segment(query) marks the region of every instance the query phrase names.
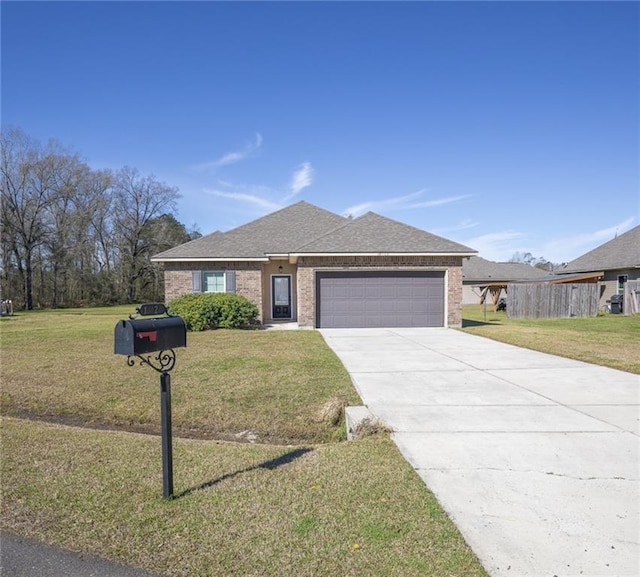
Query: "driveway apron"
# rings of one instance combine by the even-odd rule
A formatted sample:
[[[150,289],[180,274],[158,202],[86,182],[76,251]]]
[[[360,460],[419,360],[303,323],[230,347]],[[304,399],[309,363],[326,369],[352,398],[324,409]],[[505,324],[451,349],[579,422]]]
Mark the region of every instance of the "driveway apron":
[[[451,329],[321,329],[322,335],[345,365],[365,405],[394,431],[392,436],[399,449],[436,496],[491,576],[586,576],[637,577],[640,573],[640,376],[507,345]]]

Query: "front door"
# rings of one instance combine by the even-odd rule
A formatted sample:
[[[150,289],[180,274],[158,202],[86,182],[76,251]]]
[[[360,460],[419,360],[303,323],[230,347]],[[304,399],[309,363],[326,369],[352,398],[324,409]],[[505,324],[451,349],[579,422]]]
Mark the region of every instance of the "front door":
[[[287,275],[274,275],[272,278],[272,319],[289,319],[292,317],[291,310],[291,277]]]

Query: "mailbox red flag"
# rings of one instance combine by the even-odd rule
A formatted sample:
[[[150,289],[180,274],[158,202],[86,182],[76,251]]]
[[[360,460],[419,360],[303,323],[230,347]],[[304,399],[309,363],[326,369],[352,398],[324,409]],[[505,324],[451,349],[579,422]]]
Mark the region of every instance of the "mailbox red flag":
[[[136,334],[136,338],[143,339],[147,339],[151,342],[156,342],[157,340],[157,331],[148,331],[144,332],[137,332]]]

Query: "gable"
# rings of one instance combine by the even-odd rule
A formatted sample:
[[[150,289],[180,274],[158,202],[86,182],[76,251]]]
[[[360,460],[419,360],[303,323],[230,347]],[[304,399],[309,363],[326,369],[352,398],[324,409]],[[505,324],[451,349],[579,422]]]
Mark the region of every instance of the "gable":
[[[153,262],[212,260],[250,260],[267,261],[270,256],[325,254],[427,254],[470,256],[476,252],[470,248],[419,229],[370,212],[356,219],[349,219],[302,201],[226,232],[215,232],[151,257]]]
[[[355,254],[387,253],[400,254],[471,254],[477,252],[470,248],[419,229],[382,216],[368,211],[365,215],[349,221],[341,227],[303,245],[296,250],[294,254],[334,254],[338,253]]]
[[[342,225],[347,219],[331,212],[302,201],[295,204],[223,233],[217,232],[153,256],[152,261],[184,260],[193,259],[268,260],[267,254],[287,254],[295,247],[312,238],[319,236]]]
[[[338,215],[302,201],[291,206],[275,212],[225,233],[224,239],[220,250],[228,255],[236,252],[246,254],[287,254],[295,247],[305,242],[310,238],[314,238],[343,225],[347,219]]]

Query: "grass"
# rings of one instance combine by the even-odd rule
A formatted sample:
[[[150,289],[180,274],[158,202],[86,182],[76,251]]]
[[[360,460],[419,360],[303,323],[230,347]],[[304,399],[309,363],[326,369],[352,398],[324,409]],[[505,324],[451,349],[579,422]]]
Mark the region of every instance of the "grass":
[[[132,433],[84,429],[4,417],[1,473],[3,482],[2,524],[15,532],[78,551],[114,559],[169,576],[300,575],[478,576],[486,573],[433,496],[386,436],[375,436],[355,442],[288,447],[241,444],[210,440],[174,439],[175,500],[162,501],[160,440],[156,437]]]
[[[463,331],[485,337],[527,348],[613,368],[633,373],[640,374],[640,315],[631,316],[606,314],[595,317],[558,319],[508,319],[505,312],[494,312],[491,306],[487,306],[486,319],[481,305],[466,305],[463,309]]]
[[[203,438],[233,438],[248,431],[259,442],[327,442],[337,433],[335,424],[317,418],[325,404],[337,398],[354,405],[360,402],[344,367],[316,331],[242,331],[221,330],[187,334],[187,348],[177,350],[177,364],[172,374],[172,417],[175,434]],[[3,319],[0,325],[2,342],[2,412],[7,415],[32,417],[72,424],[114,427],[146,432],[159,432],[159,377],[150,367],[127,367],[126,357],[113,355],[113,331],[118,319],[127,317],[132,307],[118,307],[110,309],[86,309],[25,313]]]
[[[487,575],[437,501],[386,435],[373,435],[351,443],[337,442],[344,427],[333,421],[334,407],[360,402],[341,363],[315,331],[218,331],[188,335],[188,348],[178,350],[178,364],[172,375],[175,500],[162,500],[161,439],[131,431],[159,432],[159,376],[147,367],[127,367],[124,357],[113,355],[113,326],[132,311],[121,308],[24,313],[0,321],[2,356],[1,526],[21,535],[172,576],[296,575],[457,576]],[[256,445],[224,441],[247,431],[258,438]]]
[[[2,459],[0,465],[2,526],[19,534],[172,576],[292,575],[461,576],[486,575],[474,555],[428,489],[383,433],[348,443],[334,442],[342,433],[332,408],[360,402],[342,365],[315,331],[216,331],[189,335],[187,348],[178,350],[178,365],[172,374],[175,500],[161,500],[162,476],[160,438],[130,431],[159,432],[158,375],[147,367],[127,367],[124,357],[113,355],[113,327],[131,308],[116,308],[24,313],[0,321],[2,356]],[[587,319],[515,320],[477,307],[464,307],[464,331],[510,343],[640,374],[640,318],[610,315]],[[224,442],[248,431],[257,438],[258,444]],[[115,429],[109,431],[66,426],[59,422]]]

